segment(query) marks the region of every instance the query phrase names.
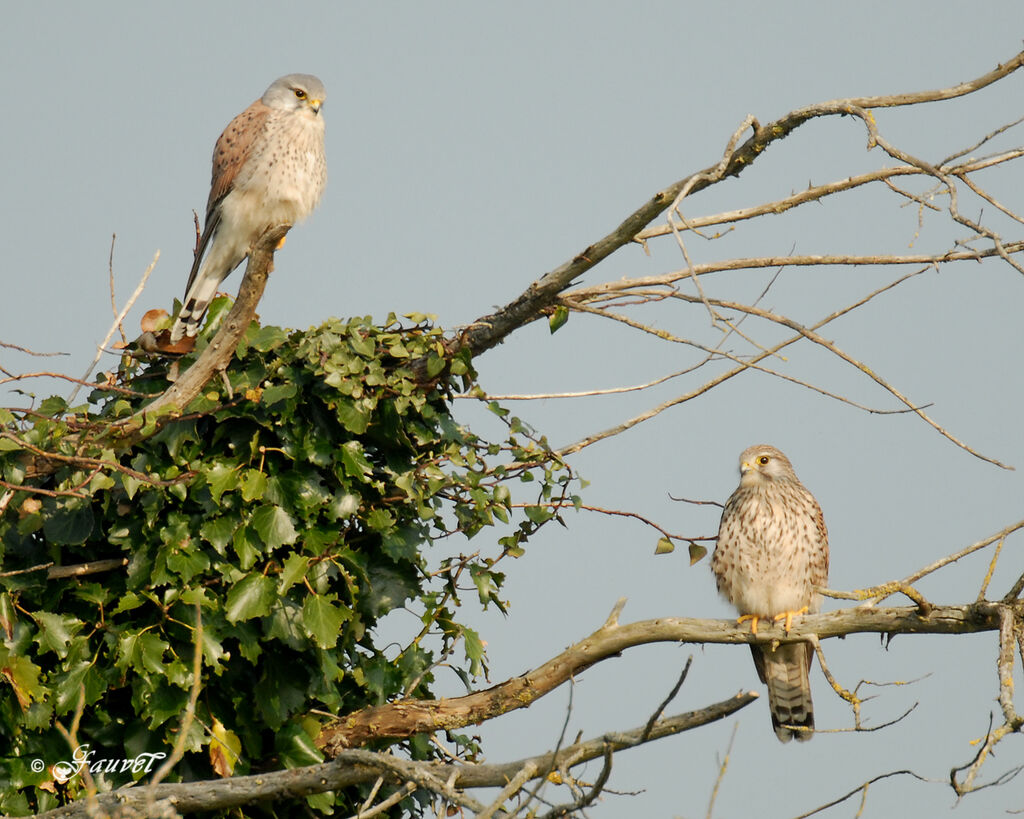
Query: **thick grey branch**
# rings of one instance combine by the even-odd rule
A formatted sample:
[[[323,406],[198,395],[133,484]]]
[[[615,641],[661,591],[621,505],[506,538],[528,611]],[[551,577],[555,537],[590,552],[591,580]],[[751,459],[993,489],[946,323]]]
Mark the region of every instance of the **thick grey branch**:
[[[643,737],[644,725],[622,733],[612,733],[568,746],[555,754],[549,753],[508,763],[489,765],[417,763],[380,753],[358,750],[343,751],[333,762],[289,770],[210,781],[159,785],[151,789],[141,786],[98,795],[94,803],[102,810],[113,812],[120,809],[126,817],[146,815],[148,800],[169,801],[180,814],[235,807],[269,799],[291,799],[374,781],[379,777],[400,784],[410,780],[422,783],[447,783],[453,778],[450,788],[501,787],[526,766],[532,765],[536,772],[533,778],[543,777],[563,764],[571,767],[604,755],[606,747],[616,752],[675,734],[724,718],[758,698],[756,693],[742,692],[733,697],[700,710],[670,717],[657,722],[647,737]],[[39,815],[31,819],[68,819],[91,816],[86,799]]]
[[[404,737],[441,730],[453,730],[526,707],[591,666],[635,646],[660,642],[705,643],[751,643],[777,640],[787,642],[803,640],[815,634],[821,639],[856,633],[913,633],[954,634],[998,630],[1002,608],[1024,614],[1024,600],[1011,603],[980,602],[961,606],[931,606],[926,617],[919,608],[854,608],[799,618],[787,636],[779,626],[761,628],[755,637],[747,627],[737,627],[735,620],[710,620],[686,618],[663,618],[622,625],[611,619],[590,635],[532,671],[487,689],[456,698],[437,700],[402,700],[348,714],[323,730],[316,743],[330,756],[375,740]]]
[[[583,669],[634,646],[657,642],[743,643],[837,637],[860,632],[879,633],[956,634],[997,630],[1008,617],[1024,617],[1024,602],[998,603],[983,601],[968,605],[932,606],[926,616],[917,608],[854,608],[799,618],[787,636],[779,626],[763,626],[756,637],[732,620],[662,618],[621,625],[614,616],[592,634],[535,670],[486,691],[451,700],[431,701],[406,700],[351,714],[319,744],[335,755],[333,762],[305,768],[205,782],[159,785],[155,788],[128,788],[96,797],[100,809],[128,808],[128,814],[145,815],[147,799],[168,800],[182,813],[232,807],[268,799],[290,799],[376,780],[380,775],[393,782],[447,783],[454,773],[452,788],[501,787],[528,765],[535,766],[537,776],[605,755],[606,749],[621,750],[724,718],[758,697],[750,691],[698,711],[672,717],[622,733],[612,733],[567,747],[556,752],[498,765],[444,765],[412,762],[366,751],[342,749],[346,740],[404,736],[488,719],[497,702],[505,707],[498,714],[527,704]],[[89,816],[85,799],[39,816],[48,819]]]

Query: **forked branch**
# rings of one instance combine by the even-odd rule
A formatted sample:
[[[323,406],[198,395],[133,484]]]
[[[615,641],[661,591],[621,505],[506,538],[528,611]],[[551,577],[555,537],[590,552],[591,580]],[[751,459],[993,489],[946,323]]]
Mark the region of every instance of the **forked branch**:
[[[324,728],[316,743],[330,756],[375,740],[405,738],[415,734],[456,729],[526,707],[596,663],[636,646],[660,642],[681,643],[748,643],[777,640],[783,642],[806,640],[814,635],[822,639],[858,633],[906,634],[959,634],[999,630],[1004,610],[1018,617],[1024,614],[1024,600],[1011,603],[982,602],[955,606],[931,606],[926,617],[919,608],[853,608],[803,617],[794,623],[788,636],[780,626],[759,629],[758,635],[751,635],[749,627],[737,627],[734,620],[711,620],[687,618],[662,618],[621,625],[611,618],[601,628],[536,669],[488,689],[457,698],[437,700],[406,699],[355,712]]]
[[[153,789],[138,787],[107,793],[38,815],[30,819],[75,819],[95,816],[97,809],[112,812],[126,819],[153,815],[148,812],[153,803],[168,802],[181,814],[231,808],[273,799],[293,799],[383,779],[396,785],[411,782],[478,813],[484,809],[480,803],[461,792],[469,788],[502,787],[526,768],[533,772],[523,783],[546,775],[552,771],[570,768],[611,753],[631,748],[724,718],[758,699],[753,692],[741,692],[735,696],[700,710],[659,720],[648,733],[643,726],[574,743],[558,751],[502,764],[445,764],[410,761],[386,754],[360,750],[343,750],[331,762],[288,770],[210,781],[156,785]]]
[[[456,346],[468,348],[475,356],[500,343],[511,332],[543,316],[545,310],[553,305],[558,295],[585,273],[620,248],[633,242],[650,223],[672,205],[683,190],[692,195],[722,180],[737,176],[755,161],[772,144],[785,138],[804,123],[817,118],[855,113],[855,109],[866,111],[877,108],[896,107],[950,99],[975,92],[1011,74],[1024,64],[1024,50],[993,70],[973,80],[946,88],[913,93],[843,99],[812,105],[792,111],[779,119],[759,127],[754,120],[754,134],[733,151],[728,151],[721,161],[688,176],[656,193],[607,235],[584,248],[574,256],[534,282],[517,298],[500,309],[477,320],[457,340]]]

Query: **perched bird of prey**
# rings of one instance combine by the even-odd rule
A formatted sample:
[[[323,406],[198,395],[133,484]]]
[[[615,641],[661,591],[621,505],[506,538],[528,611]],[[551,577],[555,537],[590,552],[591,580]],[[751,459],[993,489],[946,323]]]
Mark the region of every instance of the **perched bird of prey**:
[[[749,619],[755,635],[760,618],[783,622],[788,633],[794,615],[821,610],[821,597],[812,587],[827,585],[829,560],[828,535],[819,504],[798,479],[788,458],[773,446],[759,445],[746,449],[740,456],[740,484],[724,506],[716,548],[711,561],[719,592],[739,610],[741,622]],[[813,736],[814,721],[809,678],[813,647],[810,643],[783,643],[772,649],[771,645],[750,645],[760,679],[767,685],[773,726],[778,739],[787,743],[793,736],[805,741]]]
[[[196,334],[199,323],[222,281],[247,257],[252,244],[270,227],[283,224],[294,225],[308,216],[318,204],[326,184],[326,165],[324,151],[324,122],[320,110],[327,94],[319,78],[306,74],[290,74],[274,81],[259,100],[233,119],[218,139],[214,150],[211,188],[207,205],[204,229],[186,287],[184,303],[171,332],[171,343]]]

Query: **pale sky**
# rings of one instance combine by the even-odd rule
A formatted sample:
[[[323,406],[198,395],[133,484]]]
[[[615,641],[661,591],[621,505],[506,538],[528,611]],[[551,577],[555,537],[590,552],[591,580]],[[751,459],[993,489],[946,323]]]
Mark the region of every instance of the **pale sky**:
[[[5,243],[0,341],[72,355],[41,362],[0,349],[0,365],[18,371],[46,368],[81,375],[111,321],[107,266],[112,233],[118,300],[126,299],[158,249],[161,258],[127,326],[136,333],[141,312],[181,297],[192,255],[192,211],[205,209],[213,143],[224,126],[281,74],[311,72],[325,81],[329,184],[321,209],[291,233],[259,307],[264,322],[302,328],[339,316],[431,311],[449,329],[472,322],[605,234],[656,191],[716,161],[746,114],[768,122],[799,106],[835,98],[939,88],[979,76],[1020,50],[1024,6],[1017,0],[965,4],[916,0],[898,4],[612,2],[371,4],[310,2],[291,8],[249,3],[6,4],[0,23],[0,66],[8,87],[0,144]],[[1003,471],[960,450],[912,415],[870,415],[792,384],[751,372],[571,459],[589,485],[582,493],[586,504],[641,513],[676,534],[707,535],[717,530],[718,509],[674,503],[668,495],[723,501],[738,483],[736,456],[748,445],[765,442],[781,447],[820,502],[831,533],[833,588],[852,589],[895,579],[1024,518],[1024,442],[1019,434],[1024,278],[1005,263],[989,260],[928,272],[827,328],[825,335],[894,384],[959,439],[1018,469]],[[832,670],[849,689],[860,680],[920,682],[877,690],[863,717],[876,726],[919,704],[906,720],[879,733],[823,733],[808,743],[777,743],[764,697],[728,720],[617,755],[609,789],[638,796],[606,794],[589,816],[703,816],[732,731],[739,726],[714,816],[795,817],[889,770],[911,769],[933,783],[895,777],[871,786],[863,816],[933,816],[954,806],[948,769],[971,759],[997,705],[995,634],[968,637],[898,637],[887,647],[870,634],[825,642]],[[509,615],[476,611],[470,594],[461,614],[488,642],[492,683],[523,673],[598,628],[620,596],[630,599],[621,619],[735,616],[717,594],[706,560],[689,568],[685,548],[655,558],[656,532],[636,522],[586,512],[545,528],[506,569]],[[542,323],[522,330],[477,361],[482,386],[496,394],[583,390],[636,384],[689,365],[694,354],[579,315],[553,337]],[[743,689],[762,690],[745,646],[639,647],[587,671],[576,683],[568,736],[591,737],[644,724],[694,653],[691,675],[667,713],[701,708]],[[968,236],[941,212],[928,212],[918,237],[918,209],[876,192],[749,224],[717,242],[689,239],[694,260],[800,253],[931,252]],[[888,163],[853,118],[806,124],[746,173],[688,202],[688,216],[746,207]],[[935,162],[1021,115],[1024,71],[966,101],[875,114],[882,134],[903,149]],[[561,447],[700,384],[679,381],[653,391],[579,401],[509,402],[513,410]],[[763,305],[810,324],[896,276],[890,269],[784,270]],[[553,748],[565,716],[567,689],[479,728],[489,761],[502,762]],[[899,405],[864,376],[821,350],[797,344],[778,365],[788,374],[885,410]],[[667,272],[685,264],[669,239],[649,256],[629,246],[586,275],[585,284]],[[920,584],[937,603],[972,602],[991,556],[986,550]],[[968,796],[952,816],[988,816],[1020,807],[1020,782]],[[848,728],[853,719],[816,667],[811,674],[819,729]],[[697,308],[675,305],[646,315],[674,333],[709,339],[708,317]],[[774,273],[744,271],[706,282],[718,298],[753,300]],[[1007,206],[1024,212],[1020,164],[979,177]],[[1001,597],[1024,568],[1021,534],[1006,542],[989,596]],[[983,772],[987,780],[1024,761],[1024,749],[1010,738]],[[467,542],[444,541],[437,549],[496,551],[496,531]],[[1013,241],[1024,232],[986,206],[982,215]],[[419,626],[399,612],[386,622],[394,640]],[[464,693],[456,676],[439,671],[436,694]],[[468,423],[487,422],[468,400],[456,408]],[[778,333],[752,322],[743,326],[765,343]],[[853,816],[853,802],[823,815]],[[982,207],[977,199],[963,203],[972,219]],[[593,762],[580,776],[591,782],[600,766]],[[1022,143],[1018,128],[998,144]]]

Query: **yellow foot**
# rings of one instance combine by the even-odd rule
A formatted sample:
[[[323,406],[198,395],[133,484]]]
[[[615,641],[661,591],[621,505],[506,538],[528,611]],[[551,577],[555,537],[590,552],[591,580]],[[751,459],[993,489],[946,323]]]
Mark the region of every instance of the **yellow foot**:
[[[752,614],[746,614],[738,618],[737,625],[741,625],[746,621],[751,621],[751,633],[755,635],[757,634],[758,621],[762,618],[758,615]]]
[[[276,245],[275,250],[278,250],[282,248],[285,244],[286,240],[286,236],[283,236]]]
[[[784,620],[784,632],[789,635],[794,617],[801,615],[808,612],[809,608],[805,605],[801,609],[794,611],[787,611],[774,616],[773,621],[777,623],[781,620]]]

